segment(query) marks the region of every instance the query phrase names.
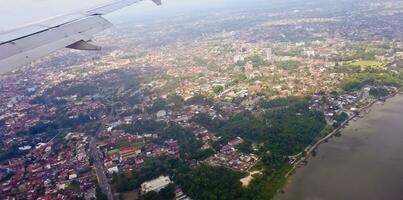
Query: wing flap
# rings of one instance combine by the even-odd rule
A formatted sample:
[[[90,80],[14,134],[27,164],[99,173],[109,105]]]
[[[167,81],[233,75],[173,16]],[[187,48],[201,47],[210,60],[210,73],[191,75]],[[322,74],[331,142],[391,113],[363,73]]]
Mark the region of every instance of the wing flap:
[[[94,51],[101,50],[101,47],[95,45],[87,41],[81,40],[73,44],[67,46],[67,48],[75,49],[77,50],[81,50]]]

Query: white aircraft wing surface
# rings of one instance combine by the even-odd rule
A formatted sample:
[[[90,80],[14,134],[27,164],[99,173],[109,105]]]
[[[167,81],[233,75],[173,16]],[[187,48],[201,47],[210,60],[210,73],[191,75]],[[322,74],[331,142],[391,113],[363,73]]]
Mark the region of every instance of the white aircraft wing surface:
[[[81,50],[99,50],[99,47],[89,43],[93,35],[113,25],[102,16],[122,8],[144,0],[116,0],[100,6],[90,9],[41,21],[19,28],[4,32],[0,32],[0,74],[6,73],[55,51],[66,47]],[[157,5],[161,5],[161,0],[153,0]]]

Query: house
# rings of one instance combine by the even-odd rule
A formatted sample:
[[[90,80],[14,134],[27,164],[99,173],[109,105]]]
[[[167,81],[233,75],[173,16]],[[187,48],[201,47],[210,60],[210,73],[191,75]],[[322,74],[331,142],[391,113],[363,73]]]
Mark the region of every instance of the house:
[[[114,167],[108,168],[108,173],[111,174],[115,173],[119,173],[119,170],[117,166],[112,166]]]
[[[232,146],[236,146],[242,143],[243,142],[242,138],[238,137],[235,138],[228,142],[228,144]]]

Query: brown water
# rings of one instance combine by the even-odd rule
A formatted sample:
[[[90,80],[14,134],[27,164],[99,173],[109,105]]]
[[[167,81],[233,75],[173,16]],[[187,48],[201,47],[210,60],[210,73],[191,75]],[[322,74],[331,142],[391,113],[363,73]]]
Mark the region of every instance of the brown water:
[[[285,194],[279,194],[274,198],[277,200],[403,200],[403,94],[388,100],[384,105],[374,105],[371,112],[364,117],[355,122],[351,121],[349,126],[341,131],[342,136],[331,139],[328,143],[320,145],[317,151],[317,155],[309,159],[308,165],[300,168],[290,177],[288,183],[284,189]]]

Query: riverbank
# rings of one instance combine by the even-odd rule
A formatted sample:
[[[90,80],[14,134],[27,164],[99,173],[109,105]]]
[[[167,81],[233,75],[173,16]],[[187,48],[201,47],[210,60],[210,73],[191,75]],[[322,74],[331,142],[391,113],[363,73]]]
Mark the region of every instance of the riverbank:
[[[292,164],[292,168],[285,176],[285,178],[287,178],[303,163],[307,161],[312,154],[318,147],[320,145],[325,142],[326,142],[331,138],[333,137],[348,125],[348,123],[360,116],[362,112],[370,108],[376,103],[380,101],[387,101],[387,99],[391,98],[402,92],[403,92],[403,88],[400,88],[394,93],[385,97],[381,98],[378,99],[371,102],[367,105],[358,109],[357,113],[356,111],[353,116],[351,116],[337,128],[335,129],[327,135],[312,145],[311,145],[304,149],[304,151],[296,155],[302,155],[302,157],[298,160]]]
[[[400,169],[403,167],[403,156],[399,153],[403,148],[400,143],[403,141],[403,133],[398,130],[403,130],[403,95],[398,95],[400,91],[381,100],[388,100],[383,104],[379,104],[375,101],[360,109],[361,113],[366,111],[365,117],[359,120],[355,121],[352,116],[349,120],[350,124],[339,130],[343,137],[336,137],[328,142],[324,143],[325,139],[321,140],[316,147],[320,146],[320,150],[315,152],[315,156],[307,155],[305,161],[309,158],[309,164],[297,170],[293,169],[287,174],[288,178],[287,184],[283,187],[282,192],[277,194],[275,199],[283,200],[304,199],[387,199],[395,200],[397,196],[403,196],[403,188],[402,184],[403,180],[403,174]],[[339,131],[335,130],[331,135],[335,135]],[[314,145],[309,150],[315,150]],[[371,112],[367,111],[371,108]],[[358,113],[355,117],[359,117]]]

